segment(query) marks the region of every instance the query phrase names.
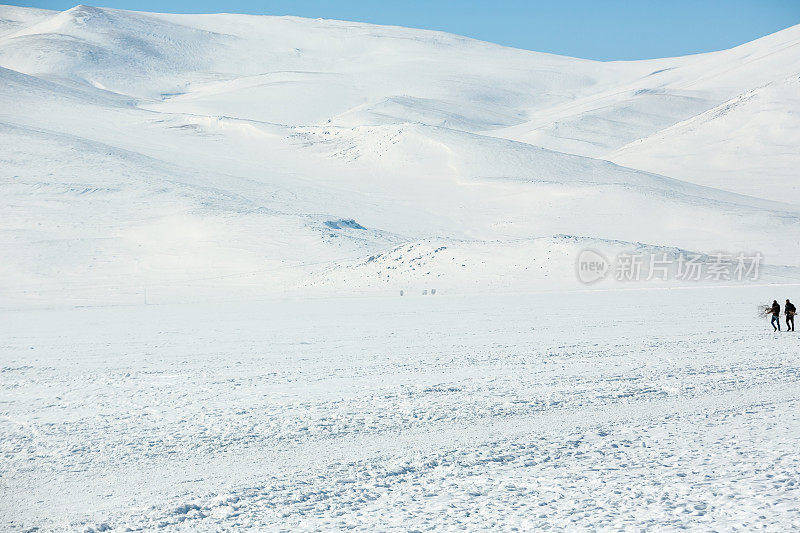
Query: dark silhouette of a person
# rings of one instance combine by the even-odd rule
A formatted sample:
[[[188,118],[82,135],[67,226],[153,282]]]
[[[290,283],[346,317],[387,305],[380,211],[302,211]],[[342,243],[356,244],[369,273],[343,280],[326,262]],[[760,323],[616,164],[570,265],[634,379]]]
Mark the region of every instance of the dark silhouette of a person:
[[[781,310],[780,306],[776,300],[774,300],[770,310],[772,315],[771,321],[771,325],[772,325],[775,331],[780,331],[780,310]]]

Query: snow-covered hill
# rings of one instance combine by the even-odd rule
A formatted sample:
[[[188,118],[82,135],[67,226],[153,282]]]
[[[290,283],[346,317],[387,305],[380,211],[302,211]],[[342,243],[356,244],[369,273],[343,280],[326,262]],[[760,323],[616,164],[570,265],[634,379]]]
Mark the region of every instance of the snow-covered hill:
[[[800,125],[800,72],[784,80],[774,81],[739,95],[710,110],[625,146],[609,155],[609,159],[622,164],[678,177],[709,186],[772,199],[800,204],[800,152],[798,148]]]
[[[800,25],[727,51],[650,61],[603,63],[512,49],[438,32],[335,21],[235,15],[166,15],[78,6],[62,13],[5,6],[0,8],[0,206],[2,210],[0,287],[7,301],[130,301],[149,291],[202,298],[208,292],[256,294],[308,288],[355,291],[423,286],[433,279],[447,287],[506,287],[574,282],[573,259],[587,243],[612,252],[620,241],[638,249],[666,247],[701,252],[762,252],[768,263],[793,267],[800,261],[800,198],[797,187],[797,77],[800,60]],[[451,260],[431,262],[425,271],[397,264],[378,269],[370,257],[391,257],[402,246],[425,250],[447,246]]]
[[[729,50],[692,56],[643,61],[605,64],[631,69],[636,65],[645,68],[643,75],[638,75],[632,80],[549,109],[532,114],[532,120],[496,133],[503,136],[555,149],[596,157],[606,157],[608,153],[626,144],[653,134],[662,129],[712,108],[740,94],[798,73],[798,60],[800,56],[800,26],[795,26]],[[786,112],[792,111],[791,103],[787,103]]]

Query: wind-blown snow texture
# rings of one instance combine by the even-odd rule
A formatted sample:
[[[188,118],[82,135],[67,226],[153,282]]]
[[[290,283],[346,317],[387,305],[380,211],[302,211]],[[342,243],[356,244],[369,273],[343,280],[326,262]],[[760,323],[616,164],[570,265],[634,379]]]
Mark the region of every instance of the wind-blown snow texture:
[[[800,260],[800,25],[726,51],[660,60],[605,63],[512,49],[438,32],[289,17],[151,14],[80,6],[61,12],[0,5],[0,392],[1,528],[260,528],[622,527],[800,527],[796,503],[798,370],[792,339],[761,335],[752,307],[790,294]],[[766,287],[623,287],[607,280],[588,291],[575,280],[574,259],[587,246],[612,255],[624,250],[763,253]]]

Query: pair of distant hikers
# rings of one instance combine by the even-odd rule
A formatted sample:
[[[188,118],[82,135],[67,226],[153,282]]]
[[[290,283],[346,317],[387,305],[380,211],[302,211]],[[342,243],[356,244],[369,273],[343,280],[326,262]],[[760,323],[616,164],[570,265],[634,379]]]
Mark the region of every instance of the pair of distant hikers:
[[[781,331],[780,317],[781,307],[775,299],[772,304],[771,308],[767,309],[767,312],[772,314],[771,323],[775,331]],[[787,331],[794,331],[794,317],[796,313],[796,307],[787,298],[785,306],[786,321]]]

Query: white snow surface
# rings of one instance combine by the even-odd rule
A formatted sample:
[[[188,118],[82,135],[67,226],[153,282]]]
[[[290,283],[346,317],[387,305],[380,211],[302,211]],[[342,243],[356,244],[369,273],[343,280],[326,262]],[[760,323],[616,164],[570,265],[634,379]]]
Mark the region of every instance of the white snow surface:
[[[338,21],[226,14],[182,15],[134,12],[79,5],[63,12],[0,5],[0,408],[0,528],[17,530],[200,529],[554,529],[787,529],[800,526],[797,504],[799,374],[792,337],[772,335],[755,316],[755,306],[789,297],[800,282],[800,24],[726,51],[645,61],[599,62],[514,49],[439,32]],[[587,287],[576,281],[575,258],[587,247],[603,253],[763,253],[760,283],[601,283]]]
[[[0,514],[3,529],[91,531],[162,530],[398,530],[619,530],[664,529],[789,531],[800,526],[800,454],[800,376],[795,335],[764,333],[765,324],[755,319],[753,302],[772,298],[775,287],[666,289],[557,293],[294,299],[231,303],[69,308],[5,312],[2,368]]]

